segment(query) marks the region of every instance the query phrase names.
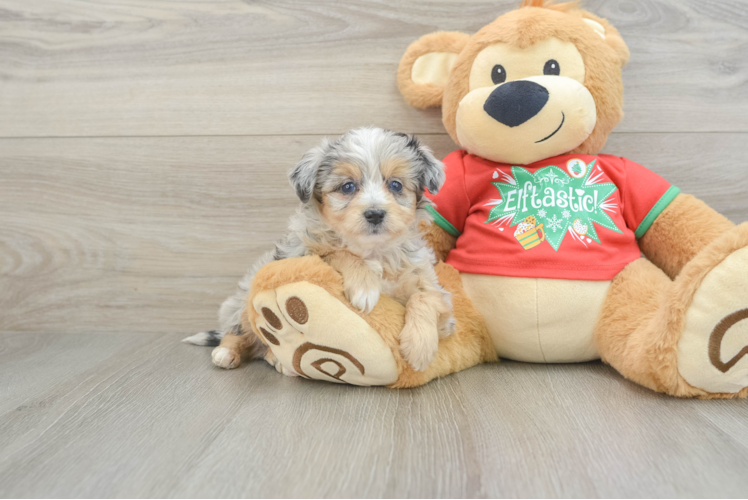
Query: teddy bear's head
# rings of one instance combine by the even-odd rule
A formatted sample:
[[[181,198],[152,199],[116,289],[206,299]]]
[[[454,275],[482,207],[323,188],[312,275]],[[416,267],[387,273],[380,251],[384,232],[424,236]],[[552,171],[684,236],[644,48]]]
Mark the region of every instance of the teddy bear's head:
[[[605,20],[578,8],[576,1],[555,5],[541,0],[523,0],[521,8],[502,15],[472,36],[455,32],[438,32],[423,36],[409,47],[401,60],[398,72],[398,85],[407,102],[417,108],[442,106],[443,124],[455,142],[472,154],[500,163],[527,164],[564,153],[595,154],[602,149],[610,133],[623,117],[623,91],[621,69],[628,59],[629,51],[617,30]]]

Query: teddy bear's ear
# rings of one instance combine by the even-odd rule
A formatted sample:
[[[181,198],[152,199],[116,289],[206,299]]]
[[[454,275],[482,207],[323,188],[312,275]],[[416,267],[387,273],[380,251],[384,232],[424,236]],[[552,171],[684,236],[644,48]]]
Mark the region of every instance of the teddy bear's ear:
[[[593,15],[587,12],[583,12],[583,21],[600,36],[601,36],[608,46],[612,48],[618,56],[620,65],[623,66],[628,62],[630,55],[629,50],[623,39],[617,30],[606,20]]]
[[[443,94],[453,63],[468,41],[471,36],[457,32],[436,32],[422,37],[410,45],[401,59],[398,70],[398,82],[399,90],[410,105],[417,108],[427,108],[441,105]]]

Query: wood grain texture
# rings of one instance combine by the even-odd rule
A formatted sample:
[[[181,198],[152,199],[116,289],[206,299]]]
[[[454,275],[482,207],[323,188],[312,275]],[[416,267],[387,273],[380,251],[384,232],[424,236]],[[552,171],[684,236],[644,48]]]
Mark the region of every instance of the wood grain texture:
[[[0,497],[551,497],[743,497],[748,486],[748,417],[744,401],[688,401],[658,395],[621,379],[613,370],[599,363],[568,365],[535,365],[510,362],[474,368],[414,390],[391,391],[380,388],[357,388],[283,377],[261,361],[230,372],[209,365],[209,350],[178,344],[178,335],[24,334],[0,334]]]
[[[410,110],[398,93],[395,82],[396,66],[406,47],[419,36],[437,30],[455,30],[473,33],[498,15],[516,7],[520,0],[441,1],[353,0],[345,2],[310,0],[239,1],[140,0],[119,2],[1,0],[0,5],[0,136],[87,136],[337,134],[355,126],[372,123],[389,128],[424,133],[441,133],[440,112]],[[631,47],[632,59],[625,72],[627,118],[618,130],[631,132],[710,131],[748,131],[748,4],[741,0],[586,0],[585,6],[616,24]]]
[[[328,0],[100,0],[0,0],[0,497],[744,497],[748,488],[748,408],[745,401],[685,401],[661,396],[626,381],[603,364],[537,365],[514,363],[477,367],[414,390],[361,389],[285,378],[261,362],[228,373],[209,364],[210,351],[177,342],[186,334],[215,326],[217,309],[247,267],[281,235],[296,202],[285,172],[325,134],[335,135],[367,123],[418,134],[442,157],[456,147],[443,131],[438,110],[418,111],[405,105],[395,86],[395,68],[406,46],[419,36],[440,29],[473,32],[520,0],[354,0],[343,2]],[[633,51],[625,71],[626,117],[604,152],[631,157],[738,222],[748,219],[745,155],[748,131],[748,6],[745,0],[585,0],[586,7],[616,24]]]
[[[287,219],[298,203],[285,177],[288,168],[321,139],[317,136],[279,137],[41,139],[0,139],[0,160],[3,175],[0,184],[0,289],[0,330],[70,333],[91,332],[187,332],[214,327],[218,304],[232,292],[242,273],[283,234]],[[612,136],[606,151],[631,158],[658,172],[680,188],[699,197],[737,222],[748,219],[748,181],[744,174],[744,147],[748,134],[619,134]],[[423,139],[442,157],[455,147],[446,135],[424,135]],[[718,178],[709,177],[718,170]]]

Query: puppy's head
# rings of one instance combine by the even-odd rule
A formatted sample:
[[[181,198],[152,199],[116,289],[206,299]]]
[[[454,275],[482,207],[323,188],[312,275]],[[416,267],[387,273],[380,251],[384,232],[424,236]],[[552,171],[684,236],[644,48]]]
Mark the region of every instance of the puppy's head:
[[[430,149],[420,144],[415,137],[371,127],[352,130],[335,141],[327,141],[308,152],[290,173],[289,178],[302,202],[316,207],[322,217],[337,233],[348,241],[366,247],[384,243],[400,236],[414,228],[418,213],[428,201],[422,196],[426,188],[432,193],[437,193],[445,180],[444,165],[434,157]]]

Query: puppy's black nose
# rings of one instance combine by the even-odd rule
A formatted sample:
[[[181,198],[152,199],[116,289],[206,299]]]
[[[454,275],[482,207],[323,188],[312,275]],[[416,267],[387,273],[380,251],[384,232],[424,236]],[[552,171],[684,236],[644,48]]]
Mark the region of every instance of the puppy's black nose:
[[[364,212],[364,216],[369,223],[373,225],[379,225],[384,219],[386,214],[386,210],[379,210],[369,209]]]
[[[502,84],[490,94],[484,105],[484,109],[487,114],[499,122],[510,127],[515,127],[524,123],[539,113],[549,99],[549,91],[544,87],[534,82],[525,80],[519,80]]]

